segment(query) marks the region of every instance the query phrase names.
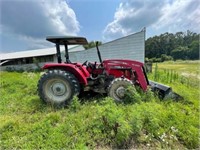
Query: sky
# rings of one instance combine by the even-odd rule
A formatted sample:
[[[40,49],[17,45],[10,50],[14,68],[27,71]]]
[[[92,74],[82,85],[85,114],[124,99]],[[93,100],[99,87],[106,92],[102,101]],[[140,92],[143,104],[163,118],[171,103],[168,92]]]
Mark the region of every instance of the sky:
[[[147,38],[167,32],[174,33],[181,31],[185,32],[189,30],[200,34],[200,0],[0,0],[0,53],[4,53],[28,50],[51,47],[54,45],[46,41],[46,36],[54,36],[69,35],[86,37],[90,41],[99,41],[106,42],[141,31],[146,26],[146,38]]]

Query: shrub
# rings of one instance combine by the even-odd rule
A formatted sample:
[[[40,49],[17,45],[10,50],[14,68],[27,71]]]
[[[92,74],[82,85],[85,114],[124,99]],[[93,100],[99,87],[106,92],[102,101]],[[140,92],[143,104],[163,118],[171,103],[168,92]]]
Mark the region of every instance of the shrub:
[[[137,103],[141,103],[141,98],[140,94],[136,89],[135,87],[131,86],[129,86],[126,91],[125,94],[124,103],[126,104],[130,104],[130,103],[134,104]]]
[[[173,57],[171,56],[165,55],[167,54],[162,54],[161,57],[161,62],[173,60]]]

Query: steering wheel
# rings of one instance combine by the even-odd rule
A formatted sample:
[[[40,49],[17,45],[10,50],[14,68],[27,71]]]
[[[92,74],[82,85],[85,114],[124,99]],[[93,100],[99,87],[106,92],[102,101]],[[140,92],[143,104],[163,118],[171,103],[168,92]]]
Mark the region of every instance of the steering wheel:
[[[89,62],[88,65],[88,67],[92,69],[93,70],[97,69],[96,68],[96,63],[94,64]]]
[[[87,64],[88,60],[87,60],[81,65],[84,66],[84,65],[87,66]]]

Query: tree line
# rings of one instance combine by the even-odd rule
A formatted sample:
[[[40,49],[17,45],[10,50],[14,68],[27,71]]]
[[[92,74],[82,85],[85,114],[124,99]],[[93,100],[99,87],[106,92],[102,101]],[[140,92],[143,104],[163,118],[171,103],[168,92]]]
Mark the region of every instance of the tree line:
[[[198,60],[199,58],[199,40],[200,34],[195,33],[188,30],[187,32],[178,32],[174,34],[173,33],[169,33],[167,32],[158,36],[151,37],[146,40],[145,43],[145,55],[146,61],[159,62],[165,61],[168,60],[179,60],[177,59],[186,60]]]

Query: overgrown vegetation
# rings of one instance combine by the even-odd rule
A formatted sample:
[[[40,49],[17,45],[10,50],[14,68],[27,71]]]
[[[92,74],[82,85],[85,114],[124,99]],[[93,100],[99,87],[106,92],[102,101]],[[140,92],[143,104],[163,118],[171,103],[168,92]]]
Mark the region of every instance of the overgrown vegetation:
[[[134,89],[128,88],[127,103],[116,103],[109,97],[94,98],[82,101],[76,97],[68,108],[58,109],[46,105],[41,102],[37,95],[36,87],[40,74],[38,73],[31,73],[1,72],[0,79],[0,128],[0,149],[85,149],[136,148],[141,148],[166,149],[170,148],[175,149],[192,149],[199,148],[199,89],[197,84],[190,84],[190,78],[185,77],[187,81],[180,82],[182,77],[178,72],[159,69],[159,63],[155,72],[147,75],[152,79],[172,86],[173,90],[183,96],[185,99],[177,102],[170,100],[162,101],[155,97],[151,90],[143,94],[132,92]],[[196,79],[196,82],[200,80]]]

